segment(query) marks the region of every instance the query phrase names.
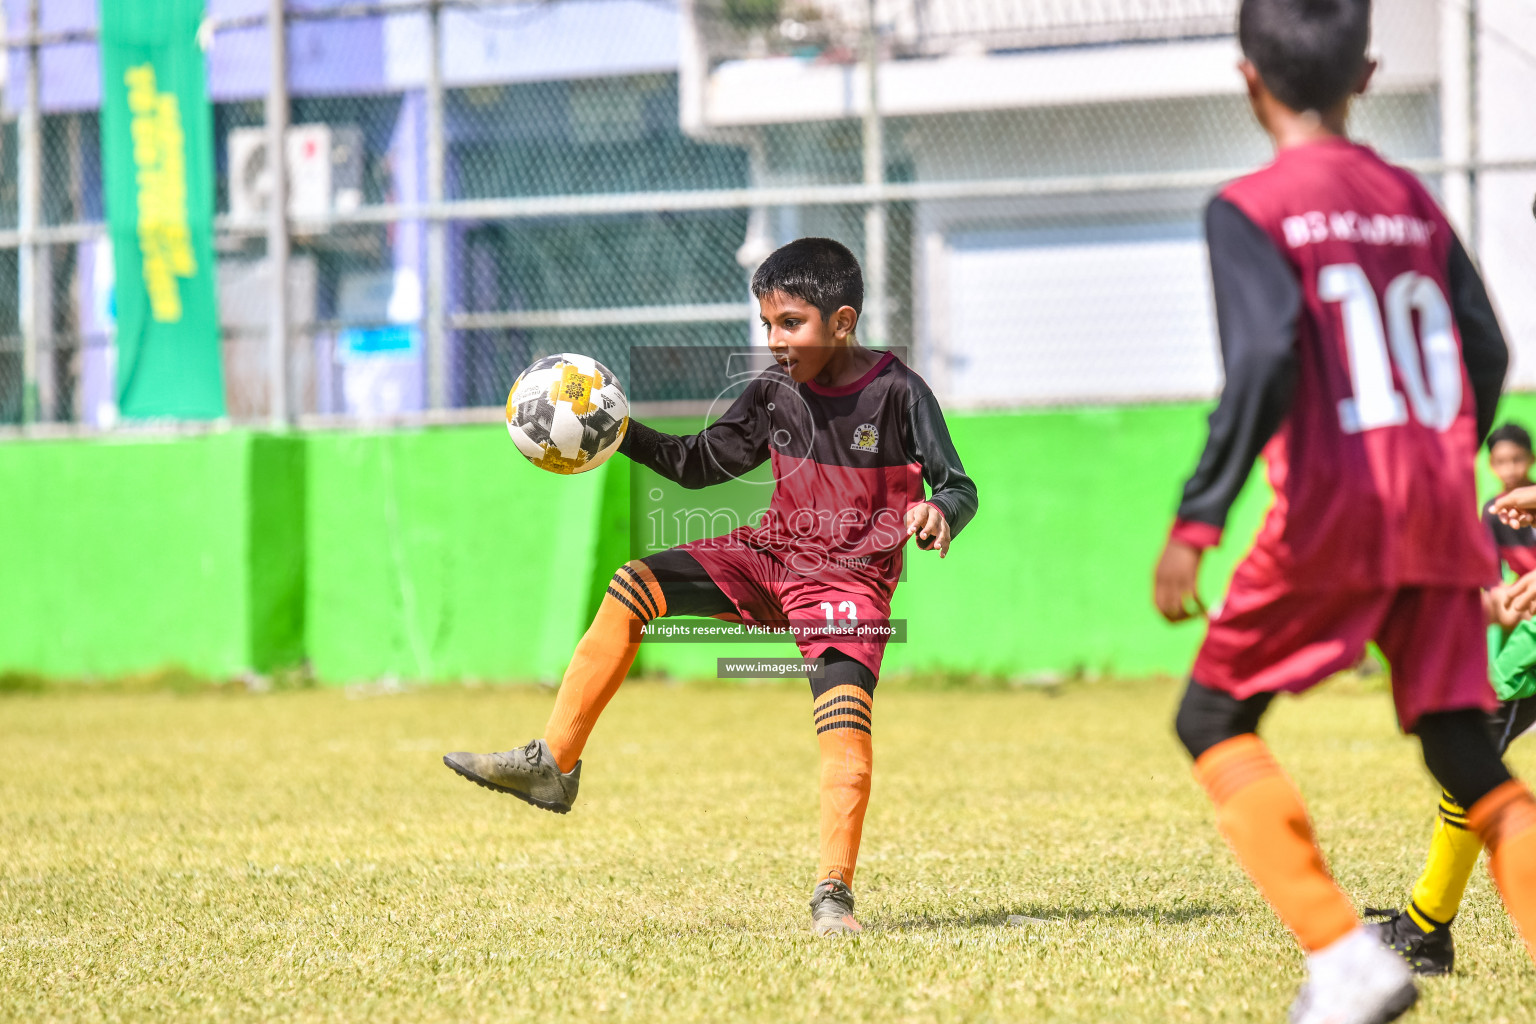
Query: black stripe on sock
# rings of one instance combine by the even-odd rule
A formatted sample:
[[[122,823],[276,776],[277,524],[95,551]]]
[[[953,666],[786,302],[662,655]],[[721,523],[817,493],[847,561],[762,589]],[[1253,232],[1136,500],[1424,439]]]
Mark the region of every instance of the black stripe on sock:
[[[867,711],[869,707],[869,703],[851,694],[844,694],[830,699],[814,707],[813,714],[819,715],[836,704],[847,702],[856,704]]]
[[[642,599],[651,611],[649,618],[661,616],[661,610],[652,596],[644,581],[637,572],[627,565],[621,565],[619,571],[626,573],[638,589]]]
[[[852,716],[872,725],[872,718],[867,714],[855,708],[839,708],[831,711],[814,719],[813,724],[819,724],[837,716]]]
[[[661,611],[644,580],[632,569],[627,564],[620,567],[619,572],[623,572],[632,583],[631,589],[637,592],[645,607],[651,610],[650,618],[659,617]],[[626,582],[615,572],[615,579],[620,583]]]
[[[1470,825],[1466,814],[1458,810],[1453,811],[1443,804],[1438,809],[1440,819],[1449,826],[1466,830],[1470,830]]]
[[[649,603],[645,597],[638,593],[625,581],[616,576],[611,582],[631,595],[635,603],[626,602],[642,621],[647,622],[655,616],[646,612],[642,612],[635,608],[637,604],[642,607],[649,608]],[[610,593],[614,588],[610,586]]]
[[[860,731],[868,734],[872,732],[869,727],[855,721],[846,720],[831,723],[826,725],[820,726],[816,731],[818,735],[825,732],[837,729],[848,729]]]
[[[643,622],[648,621],[644,615],[631,602],[627,597],[612,586],[607,587],[607,594],[618,600],[628,608],[635,618]]]
[[[1410,901],[1410,905],[1415,912],[1426,921],[1428,921],[1437,928],[1444,928],[1450,925],[1451,921],[1441,922],[1424,912],[1422,908],[1414,901]],[[1454,921],[1454,914],[1452,919]]]

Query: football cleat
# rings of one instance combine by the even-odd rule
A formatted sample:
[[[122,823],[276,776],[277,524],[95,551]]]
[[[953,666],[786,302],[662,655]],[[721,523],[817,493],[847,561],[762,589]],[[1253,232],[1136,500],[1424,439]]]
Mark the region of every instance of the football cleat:
[[[862,927],[854,917],[854,897],[850,888],[839,879],[827,878],[817,884],[810,902],[813,930],[819,936],[837,936],[862,932]]]
[[[1410,914],[1403,910],[1366,908],[1365,917],[1382,919],[1378,926],[1382,942],[1405,960],[1413,973],[1422,976],[1438,976],[1451,974],[1454,968],[1454,946],[1449,924],[1426,931],[1419,926]]]
[[[1418,993],[1412,974],[1404,960],[1386,946],[1375,925],[1361,925],[1331,945],[1306,957],[1308,976],[1290,1012],[1290,1024],[1387,1024],[1405,1014],[1416,1002]]]
[[[534,739],[521,748],[490,754],[455,752],[443,756],[445,765],[460,775],[486,788],[512,795],[536,807],[562,814],[570,812],[578,791],[581,768],[580,760],[570,773],[561,773],[544,739]]]

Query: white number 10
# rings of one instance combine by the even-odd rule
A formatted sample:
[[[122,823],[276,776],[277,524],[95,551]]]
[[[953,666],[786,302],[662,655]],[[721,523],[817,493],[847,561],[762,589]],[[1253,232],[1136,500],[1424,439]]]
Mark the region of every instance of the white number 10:
[[[1459,352],[1451,324],[1451,312],[1443,294],[1433,279],[1409,270],[1390,282],[1380,305],[1365,273],[1357,264],[1335,264],[1320,269],[1318,284],[1319,295],[1325,302],[1340,302],[1354,395],[1339,401],[1340,424],[1347,434],[1406,423],[1408,406],[1420,424],[1442,432],[1454,422],[1462,406],[1462,376]],[[1407,403],[1394,386],[1392,369],[1396,365],[1407,393]],[[1419,315],[1416,331],[1413,314]]]

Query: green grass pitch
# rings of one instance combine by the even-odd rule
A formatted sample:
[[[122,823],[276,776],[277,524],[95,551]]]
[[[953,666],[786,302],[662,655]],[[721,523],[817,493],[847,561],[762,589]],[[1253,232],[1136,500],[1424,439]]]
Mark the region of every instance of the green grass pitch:
[[[440,764],[447,749],[502,749],[539,732],[553,698],[547,690],[445,688],[363,699],[339,691],[174,696],[49,693],[0,697],[0,1018],[12,1020],[291,1021],[978,1021],[1280,1021],[1301,977],[1300,956],[1223,847],[1169,728],[1175,683],[1115,681],[1028,692],[883,688],[876,699],[874,790],[856,887],[865,934],[843,942],[812,939],[806,907],[816,856],[816,748],[804,684],[731,689],[632,683],[613,701],[587,752],[581,798],[571,816],[552,816],[464,782]],[[1266,733],[1306,795],[1337,876],[1359,904],[1400,902],[1419,868],[1436,797],[1411,742],[1396,736],[1386,695],[1336,687],[1274,710]],[[1536,978],[1481,869],[1458,923],[1459,975],[1426,983],[1417,1021],[1522,1022],[1536,1014]],[[1536,739],[1515,747],[1514,765],[1536,776]],[[1010,914],[1042,920],[1010,927]]]

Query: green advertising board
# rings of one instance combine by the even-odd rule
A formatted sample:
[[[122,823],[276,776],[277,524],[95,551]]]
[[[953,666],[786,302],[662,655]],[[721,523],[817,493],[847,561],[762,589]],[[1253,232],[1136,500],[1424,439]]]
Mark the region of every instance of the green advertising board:
[[[118,357],[118,405],[123,417],[210,419],[225,415],[212,243],[213,193],[212,125],[203,54],[196,35],[204,13],[202,0],[101,0],[102,107],[101,120],[106,203],[114,259]]]

